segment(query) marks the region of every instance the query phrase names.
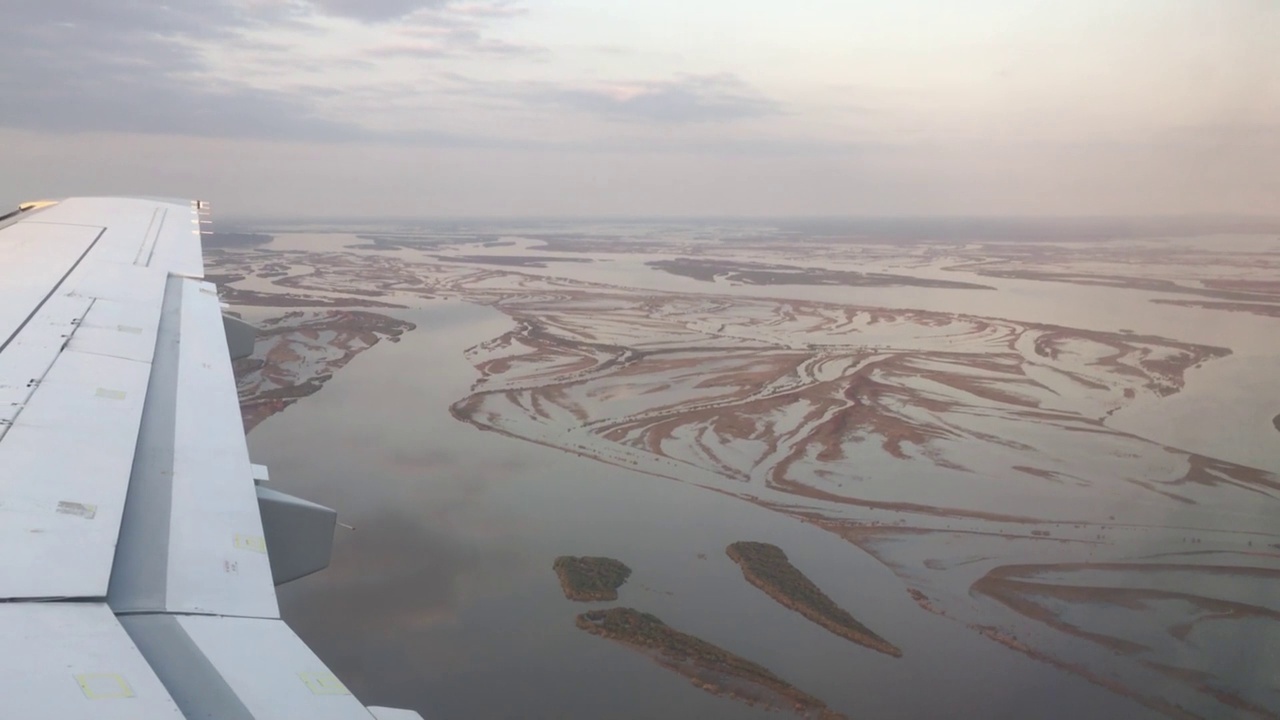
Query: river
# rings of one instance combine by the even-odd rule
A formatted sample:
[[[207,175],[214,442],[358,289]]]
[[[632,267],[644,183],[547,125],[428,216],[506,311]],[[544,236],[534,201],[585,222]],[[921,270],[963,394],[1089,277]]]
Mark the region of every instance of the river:
[[[272,466],[272,486],[336,508],[353,530],[340,529],[330,569],[279,589],[284,617],[364,702],[415,708],[427,718],[741,718],[778,716],[704,691],[626,647],[584,633],[573,625],[575,614],[602,605],[566,601],[550,566],[557,555],[604,555],[621,559],[634,569],[617,603],[654,613],[672,626],[751,659],[853,718],[970,716],[996,718],[1144,717],[1149,710],[1081,679],[1032,660],[914,604],[892,571],[846,541],[808,524],[704,488],[654,477],[474,428],[451,417],[448,405],[467,395],[477,376],[462,350],[503,333],[511,321],[490,307],[438,300],[420,309],[392,312],[419,325],[397,344],[383,343],[357,357],[318,393],[264,422],[249,437],[253,461]],[[774,542],[832,598],[905,651],[900,660],[839,639],[777,604],[746,583],[723,549],[738,539]]]

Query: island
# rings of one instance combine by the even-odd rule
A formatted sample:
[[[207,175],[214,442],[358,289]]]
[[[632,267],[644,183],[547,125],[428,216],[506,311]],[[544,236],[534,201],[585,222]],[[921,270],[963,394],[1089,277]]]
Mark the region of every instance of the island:
[[[858,287],[914,287],[995,290],[990,286],[967,282],[885,273],[833,269],[828,267],[804,267],[782,264],[739,261],[724,259],[679,257],[681,258],[648,261],[647,266],[675,275],[712,283],[721,279],[731,284],[750,285],[824,285]]]
[[[202,239],[203,249],[222,248],[251,248],[269,244],[274,240],[274,236],[266,234],[233,232],[211,232]]]
[[[684,676],[696,687],[712,694],[729,696],[753,705],[758,704],[777,710],[791,710],[804,717],[832,720],[846,717],[829,709],[823,701],[800,690],[763,667],[708,642],[673,629],[654,615],[629,608],[613,608],[583,613],[576,618],[576,625],[587,632],[616,641],[651,655],[659,664]]]
[[[561,556],[554,561],[553,568],[559,578],[562,589],[568,599],[581,602],[602,601],[612,601],[618,598],[617,589],[626,582],[631,573],[631,569],[621,561],[606,557],[585,557]]]
[[[874,650],[899,658],[903,652],[859,622],[848,612],[833,601],[805,575],[791,563],[782,549],[774,545],[760,542],[736,542],[727,547],[726,554],[740,566],[747,581],[763,591],[780,604],[795,611],[834,634]]]

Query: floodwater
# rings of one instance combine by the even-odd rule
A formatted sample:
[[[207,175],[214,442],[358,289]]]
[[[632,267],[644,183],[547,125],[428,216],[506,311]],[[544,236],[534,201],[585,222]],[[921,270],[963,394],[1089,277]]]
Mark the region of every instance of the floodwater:
[[[1111,427],[1193,452],[1256,467],[1280,469],[1280,449],[1271,420],[1280,410],[1280,399],[1270,404],[1258,403],[1259,393],[1269,393],[1280,373],[1280,353],[1276,352],[1277,319],[1252,314],[1160,305],[1151,300],[1186,300],[1184,295],[1112,287],[992,277],[923,267],[827,262],[829,267],[866,272],[885,272],[988,285],[995,291],[908,287],[865,287],[711,284],[648,267],[649,260],[681,256],[655,254],[644,257],[605,257],[595,264],[555,263],[546,269],[521,268],[521,273],[550,275],[652,290],[779,298],[952,313],[1111,332],[1124,330],[1231,349],[1233,354],[1188,374],[1185,388],[1169,398],[1142,398],[1108,418]],[[572,253],[539,251],[543,243],[523,238],[508,250],[511,254],[546,255],[550,260],[576,256]],[[1255,245],[1275,251],[1280,243],[1273,238],[1231,237],[1233,249]],[[1202,242],[1222,241],[1221,237],[1193,239]]]
[[[550,566],[557,555],[604,555],[621,559],[634,570],[616,604],[654,613],[670,625],[753,660],[852,718],[970,717],[1007,718],[1148,717],[1151,711],[1084,680],[1030,659],[915,605],[894,573],[857,547],[811,525],[704,488],[642,474],[475,428],[450,417],[449,404],[466,396],[477,374],[462,356],[464,348],[504,333],[510,321],[492,308],[440,300],[418,310],[392,312],[419,325],[398,344],[384,342],[357,357],[318,392],[261,424],[249,437],[253,461],[272,465],[272,486],[336,508],[353,530],[339,530],[330,569],[279,589],[285,618],[365,703],[416,708],[425,718],[729,718],[780,717],[732,700],[707,694],[638,653],[575,628],[575,614],[606,605],[566,601]],[[739,539],[774,542],[840,605],[905,652],[897,660],[833,636],[749,586],[723,549]]]

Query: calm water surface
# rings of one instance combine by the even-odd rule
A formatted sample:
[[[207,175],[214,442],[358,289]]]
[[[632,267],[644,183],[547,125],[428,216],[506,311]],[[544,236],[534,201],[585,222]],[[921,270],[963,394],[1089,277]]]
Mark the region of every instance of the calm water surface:
[[[669,624],[754,660],[853,718],[972,716],[1002,718],[1146,717],[1147,710],[1076,677],[1053,670],[918,608],[892,573],[853,545],[814,527],[709,490],[648,476],[480,430],[452,419],[448,405],[467,395],[477,375],[461,354],[466,347],[504,333],[510,321],[489,307],[442,302],[398,315],[419,325],[398,344],[384,342],[356,358],[318,393],[263,423],[249,437],[253,460],[272,465],[273,486],[336,508],[355,531],[339,530],[331,569],[279,589],[284,616],[365,702],[412,707],[428,718],[743,718],[780,716],[706,693],[626,647],[574,628],[574,615],[594,606],[565,600],[550,565],[561,554],[598,554],[620,558],[635,571],[616,603],[654,613]],[[839,603],[904,650],[904,658],[892,659],[832,636],[749,586],[723,549],[738,539],[775,542]]]

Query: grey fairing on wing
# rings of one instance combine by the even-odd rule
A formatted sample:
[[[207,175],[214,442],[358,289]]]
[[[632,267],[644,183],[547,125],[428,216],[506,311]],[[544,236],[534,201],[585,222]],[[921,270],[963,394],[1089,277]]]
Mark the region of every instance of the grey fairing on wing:
[[[329,508],[258,485],[257,490],[259,507],[274,584],[280,585],[324,569],[329,566],[337,513]]]
[[[115,612],[143,609],[152,610],[165,608],[166,598],[166,575],[168,571],[174,437],[177,394],[179,327],[183,279],[170,275],[166,285],[151,376],[144,404],[142,419],[108,593],[108,602]]]
[[[236,317],[224,314],[223,323],[230,356],[233,361],[249,357],[253,353],[258,330],[252,325]]]
[[[256,720],[245,706],[220,673],[180,625],[174,616],[161,614],[120,615],[119,621],[159,678],[185,716],[190,720]]]

